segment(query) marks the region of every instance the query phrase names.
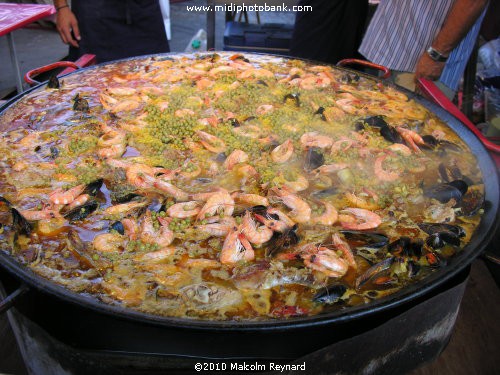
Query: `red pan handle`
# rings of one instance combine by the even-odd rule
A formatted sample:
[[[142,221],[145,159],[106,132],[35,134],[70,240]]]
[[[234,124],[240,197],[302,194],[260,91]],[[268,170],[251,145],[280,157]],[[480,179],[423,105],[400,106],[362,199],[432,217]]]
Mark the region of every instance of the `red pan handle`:
[[[500,153],[500,146],[492,142],[482,134],[476,126],[453,104],[439,89],[433,82],[424,78],[420,78],[418,81],[418,86],[422,93],[437,104],[457,118],[473,132],[481,141],[487,149],[495,153]]]
[[[383,73],[382,78],[385,79],[389,78],[391,74],[389,69],[387,67],[373,63],[368,61],[356,59],[344,59],[340,61],[335,65],[342,67],[349,65],[359,65],[371,68],[382,71]]]
[[[42,83],[37,81],[32,77],[40,74],[46,72],[56,69],[61,68],[72,68],[76,70],[80,68],[76,63],[68,61],[60,61],[58,62],[52,63],[48,65],[33,69],[27,72],[24,77],[25,82],[31,85],[36,85]]]

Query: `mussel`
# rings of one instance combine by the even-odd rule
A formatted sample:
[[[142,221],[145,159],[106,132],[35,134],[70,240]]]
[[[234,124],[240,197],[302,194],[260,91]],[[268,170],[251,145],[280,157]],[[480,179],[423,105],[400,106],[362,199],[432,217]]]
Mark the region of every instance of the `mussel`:
[[[112,202],[115,203],[121,204],[122,203],[126,203],[131,201],[138,197],[140,197],[140,195],[133,193],[127,193],[123,194],[115,193],[117,194],[112,194]]]
[[[347,290],[346,286],[342,284],[333,284],[328,286],[323,290],[317,293],[313,297],[313,301],[322,303],[327,304],[334,304],[340,300]]]
[[[462,180],[455,180],[450,182],[449,182],[432,186],[428,188],[424,189],[424,196],[435,199],[442,203],[446,203],[453,199],[457,202],[459,202],[467,191],[468,190],[468,186],[466,182]]]
[[[1,202],[7,205],[7,207],[11,207],[12,206],[11,202],[7,200],[7,199],[2,196],[0,196],[0,202]]]
[[[319,167],[324,164],[324,156],[320,148],[312,147],[307,150],[307,151],[304,164],[304,170],[309,171],[311,171]]]
[[[462,216],[473,216],[485,205],[484,194],[477,186],[472,186],[465,195],[463,195],[462,199],[458,205],[461,209],[459,215]]]
[[[420,239],[413,239],[403,236],[389,244],[388,249],[390,253],[394,255],[412,257],[414,256],[418,258],[422,255],[423,241]]]
[[[89,200],[91,201],[88,201],[84,204],[71,210],[70,210],[64,214],[64,217],[70,221],[71,222],[82,220],[84,219],[96,210],[99,206],[98,202],[93,200]]]
[[[103,180],[104,179],[100,178],[88,184],[82,194],[88,194],[91,196],[96,196],[97,194],[100,190],[103,184]]]
[[[443,231],[437,232],[432,234],[428,236],[426,240],[426,244],[430,247],[434,249],[438,249],[443,247],[448,244],[455,246],[460,246],[460,238],[457,234],[450,231]]]
[[[381,248],[387,245],[389,241],[388,237],[381,233],[371,232],[364,232],[356,231],[342,230],[340,231],[349,242],[353,242],[353,246],[361,246],[371,248]]]
[[[455,165],[447,166],[443,163],[439,163],[438,170],[439,174],[443,181],[447,182],[451,182],[451,181],[463,179],[463,176],[459,168]]]
[[[336,194],[338,191],[339,190],[335,187],[330,187],[325,189],[316,191],[310,194],[313,196],[319,199],[325,198]]]
[[[425,256],[430,267],[433,268],[440,268],[446,266],[447,262],[443,259],[436,253],[434,252],[430,252],[425,255]]]
[[[391,126],[382,126],[380,129],[380,134],[383,138],[392,143],[399,143],[403,144],[404,142],[401,136],[395,128]]]
[[[410,278],[414,278],[418,273],[420,271],[421,267],[418,263],[413,261],[414,260],[409,260],[407,264],[408,273],[408,277]]]
[[[240,127],[241,125],[239,121],[237,120],[239,119],[233,118],[229,118],[228,120],[230,123],[232,127]]]
[[[227,156],[224,152],[220,152],[222,153],[218,153],[215,158],[215,161],[219,163],[223,163],[226,160]]]
[[[296,232],[298,228],[297,223],[293,227],[283,232],[284,233],[274,232],[273,236],[269,242],[269,246],[266,249],[266,257],[271,257],[278,252],[285,250],[297,244],[300,240],[300,239]]]
[[[461,226],[451,224],[443,223],[431,223],[425,222],[423,223],[419,223],[418,225],[421,230],[430,235],[436,233],[447,231],[451,232],[455,234],[459,237],[464,237],[466,234],[464,230]]]
[[[355,288],[358,289],[371,279],[376,276],[389,269],[392,265],[396,257],[390,257],[374,265],[367,270],[361,275],[356,278],[355,284]]]
[[[125,233],[125,229],[121,221],[114,221],[116,222],[112,223],[109,229],[117,232],[122,235],[126,234]]]
[[[89,111],[89,104],[87,100],[83,98],[81,98],[79,94],[76,94],[72,101],[74,101],[73,108],[74,111],[87,112]]]
[[[319,115],[320,117],[323,121],[327,121],[326,116],[324,114],[325,108],[321,106],[316,110],[318,111],[314,112],[314,115]]]
[[[376,115],[378,116],[373,116],[367,117],[361,120],[361,122],[366,124],[372,127],[381,128],[382,128],[390,126],[388,124],[381,115]]]
[[[47,85],[48,88],[55,89],[59,89],[60,87],[60,83],[56,75],[52,75],[49,79]]]
[[[33,228],[32,224],[28,222],[26,218],[16,209],[13,207],[11,207],[11,211],[13,222],[13,226],[17,234],[23,234],[28,236],[32,233]]]
[[[284,103],[288,102],[286,101],[288,100],[292,100],[295,102],[295,106],[298,107],[300,107],[300,94],[298,93],[289,93],[284,96]]]

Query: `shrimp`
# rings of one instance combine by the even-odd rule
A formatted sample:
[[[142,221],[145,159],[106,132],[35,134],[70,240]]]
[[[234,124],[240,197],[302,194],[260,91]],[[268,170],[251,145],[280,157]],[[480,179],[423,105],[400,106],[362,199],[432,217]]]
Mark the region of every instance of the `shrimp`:
[[[402,144],[397,143],[388,147],[388,149],[395,152],[399,152],[401,154],[405,156],[408,156],[412,154],[411,149],[406,146]]]
[[[271,191],[279,196],[283,202],[286,206],[292,209],[290,213],[292,216],[294,221],[298,223],[303,223],[309,221],[311,217],[311,210],[310,206],[306,202],[296,195],[290,192],[290,190],[285,188],[272,188]]]
[[[138,255],[134,257],[134,261],[139,262],[158,264],[170,259],[175,252],[175,248],[166,246],[159,250]]]
[[[258,106],[256,109],[256,114],[259,115],[264,115],[269,113],[274,110],[274,106],[269,104],[265,104]]]
[[[134,201],[130,202],[129,202],[111,206],[105,209],[103,213],[106,216],[116,216],[125,215],[133,210],[141,208],[147,205],[148,205],[148,201],[142,201],[140,202]]]
[[[212,87],[215,83],[215,82],[206,78],[202,78],[198,80],[197,79],[196,85],[198,89],[203,90]]]
[[[248,138],[257,139],[261,138],[263,134],[263,130],[259,127],[255,125],[243,125],[245,126],[234,127],[233,126],[232,131],[240,136]]]
[[[81,194],[71,203],[67,206],[67,210],[71,210],[84,204],[90,199],[90,195],[88,194]]]
[[[206,224],[199,225],[195,226],[195,229],[212,236],[219,237],[227,236],[231,230],[237,230],[236,222],[234,218],[229,216],[225,216],[219,219],[217,220],[219,221]]]
[[[152,167],[142,164],[132,164],[126,168],[126,172],[125,174],[128,182],[132,185],[138,188],[143,189],[148,189],[152,187],[155,179],[149,179],[145,176],[153,177],[154,173],[154,169]]]
[[[260,78],[270,78],[274,77],[274,73],[266,69],[258,68],[252,68],[244,70],[242,73],[241,72],[238,76],[239,79],[246,79],[251,77]]]
[[[346,261],[338,256],[336,252],[325,247],[317,247],[314,245],[309,245],[309,250],[300,256],[304,259],[304,264],[308,267],[312,269],[323,273],[329,277],[339,278],[345,275],[348,271],[349,265]]]
[[[336,248],[342,251],[344,258],[347,262],[353,269],[357,269],[357,264],[354,258],[354,256],[350,247],[346,242],[341,239],[337,233],[332,234],[332,242],[335,247]]]
[[[248,154],[241,150],[234,150],[226,159],[224,162],[223,166],[228,170],[232,170],[235,165],[235,164],[247,162],[249,158]]]
[[[215,153],[220,153],[225,151],[226,150],[226,146],[223,140],[222,140],[215,136],[210,134],[203,131],[198,130],[196,133],[200,139],[200,143],[208,150]]]
[[[117,233],[103,233],[96,236],[92,241],[94,249],[99,252],[109,253],[113,252],[117,252],[123,249],[125,244],[125,240],[123,236]]]
[[[360,208],[370,210],[375,210],[380,208],[378,201],[378,197],[375,193],[368,189],[364,189],[364,194],[362,197],[361,194],[358,196],[353,193],[349,192],[345,193],[346,198],[351,204],[357,208]],[[373,201],[368,201],[368,196],[372,197]]]
[[[119,157],[123,155],[126,149],[126,144],[118,144],[108,147],[99,149],[97,152],[98,156],[103,159],[114,158]]]
[[[221,73],[231,73],[236,70],[235,68],[230,66],[223,65],[212,69],[207,73],[212,77],[216,77]]]
[[[28,210],[24,210],[20,211],[21,214],[26,220],[31,221],[49,220],[58,217],[62,217],[60,213],[57,210],[45,208],[44,209],[36,211]]]
[[[343,228],[351,230],[363,230],[372,229],[378,227],[382,222],[381,217],[377,214],[371,211],[365,209],[357,208],[347,208],[343,210],[339,216],[339,220]],[[343,215],[343,213],[351,214],[349,215]]]
[[[286,215],[279,210],[275,208],[270,207],[266,212],[266,216],[265,217],[258,214],[254,214],[254,217],[260,222],[273,231],[283,233],[295,225],[295,222]]]
[[[348,164],[344,163],[336,163],[338,164],[333,164],[323,165],[319,167],[312,171],[313,173],[318,174],[322,174],[322,175],[326,174],[330,174],[336,172],[337,172],[343,169],[348,168]]]
[[[332,225],[336,222],[338,218],[338,214],[337,211],[333,205],[327,202],[323,202],[325,209],[324,213],[319,216],[315,217],[312,218],[312,222],[316,224],[320,224],[328,226]]]
[[[54,191],[49,195],[49,199],[52,203],[57,205],[62,204],[66,205],[71,203],[84,191],[86,186],[85,184],[81,184],[70,189],[64,192],[60,187]]]
[[[158,233],[155,231],[151,214],[151,211],[148,210],[144,216],[143,220],[141,224],[141,229],[140,238],[143,242],[156,244],[161,247],[165,247],[171,244],[174,239],[174,233],[169,227],[169,221],[166,219],[161,217],[157,218],[161,225]]]
[[[227,191],[220,191],[215,194],[211,195],[206,202],[206,203],[200,211],[197,217],[198,220],[208,217],[214,216],[217,213],[223,212],[224,215],[231,216],[234,210],[234,201]]]
[[[308,132],[310,133],[305,133],[301,136],[300,140],[301,144],[304,148],[316,147],[321,148],[328,148],[332,146],[333,144],[333,139],[327,136],[321,135],[317,132]]]
[[[167,213],[170,217],[177,218],[186,218],[198,215],[200,208],[198,207],[199,201],[189,201],[187,202],[178,203],[173,205],[167,209]]]
[[[300,175],[299,175],[292,181],[290,181],[285,179],[284,185],[295,192],[299,192],[305,190],[309,187],[309,182],[304,176]]]
[[[385,154],[380,156],[375,160],[374,167],[374,172],[378,179],[382,181],[394,181],[400,178],[400,174],[396,172],[393,172],[387,171],[383,168],[383,164],[385,160],[389,155]]]
[[[124,228],[125,234],[132,240],[136,240],[138,235],[139,227],[136,221],[132,219],[128,218],[121,220],[121,222]]]
[[[258,228],[249,211],[247,211],[243,219],[242,223],[240,227],[241,231],[250,242],[257,245],[262,244],[270,240],[273,235],[273,231],[265,226],[259,226]]]
[[[426,143],[425,142],[420,135],[415,132],[405,128],[399,126],[395,128],[401,135],[402,137],[409,146],[411,148],[412,148],[415,152],[420,153],[422,152],[418,146],[419,145],[423,145]]]
[[[318,87],[323,88],[327,87],[331,84],[331,80],[327,77],[321,76],[316,76],[312,75],[302,78],[299,82],[299,87],[305,90],[312,90]]]
[[[232,198],[239,203],[241,203],[254,206],[260,205],[265,206],[269,206],[269,202],[267,198],[259,195],[257,194],[250,194],[234,192],[231,195]]]
[[[133,88],[129,87],[111,87],[106,90],[109,94],[121,96],[128,96],[136,94],[137,90]]]
[[[291,140],[287,139],[285,142],[278,146],[271,152],[271,156],[272,160],[276,163],[284,163],[288,161],[293,154],[294,150],[293,144]]]
[[[354,142],[352,139],[347,138],[343,138],[333,143],[331,150],[331,155],[334,155],[340,152],[340,151],[344,152],[346,151],[353,146]]]
[[[250,242],[246,239],[244,235],[240,233],[236,230],[232,230],[227,236],[224,242],[220,255],[220,263],[225,264],[232,265],[242,260],[249,261],[253,260],[255,258],[255,254]]]
[[[156,178],[148,176],[145,177],[147,181],[151,181],[154,187],[167,194],[170,195],[179,201],[188,201],[189,194],[181,189],[175,186],[164,179],[160,178]]]

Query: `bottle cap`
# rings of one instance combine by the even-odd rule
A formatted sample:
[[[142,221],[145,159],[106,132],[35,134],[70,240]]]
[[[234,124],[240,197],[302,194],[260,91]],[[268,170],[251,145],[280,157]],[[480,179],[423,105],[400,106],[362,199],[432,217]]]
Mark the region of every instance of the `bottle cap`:
[[[193,39],[191,46],[195,49],[196,49],[200,48],[201,44],[200,40],[196,39],[194,41]]]

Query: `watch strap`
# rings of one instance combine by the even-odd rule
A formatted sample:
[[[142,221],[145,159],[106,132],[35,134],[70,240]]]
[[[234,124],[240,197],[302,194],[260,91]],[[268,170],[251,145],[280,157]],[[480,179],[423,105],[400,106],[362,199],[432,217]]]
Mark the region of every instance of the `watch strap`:
[[[432,46],[427,49],[427,53],[431,59],[437,62],[446,62],[448,58],[448,56],[443,55],[443,54],[436,50],[435,50]]]

